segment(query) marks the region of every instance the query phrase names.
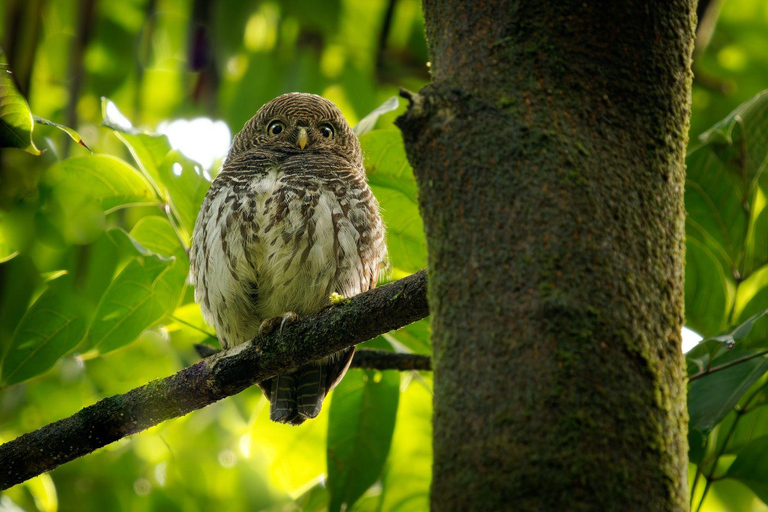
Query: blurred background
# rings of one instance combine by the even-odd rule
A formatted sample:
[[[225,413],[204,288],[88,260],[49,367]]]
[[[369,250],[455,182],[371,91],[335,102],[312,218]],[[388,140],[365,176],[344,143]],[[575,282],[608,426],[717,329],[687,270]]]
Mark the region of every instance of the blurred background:
[[[132,165],[139,165],[115,131],[102,127],[104,104],[111,123],[167,135],[171,145],[196,164],[206,177],[214,176],[233,136],[261,105],[283,92],[299,91],[319,94],[335,102],[352,125],[402,88],[418,90],[430,80],[421,6],[417,0],[238,1],[188,0],[5,0],[0,8],[0,43],[19,89],[35,115],[76,129],[94,153],[117,156]],[[335,447],[351,442],[365,454],[365,442],[382,443],[383,458],[372,485],[349,477],[345,488],[359,496],[353,510],[427,511],[431,460],[431,374],[388,375],[352,370],[336,393],[355,395],[366,417],[347,418],[325,406],[319,418],[295,429],[268,422],[268,405],[256,388],[112,445],[0,494],[0,511],[111,510],[119,511],[202,510],[326,510],[330,504],[326,480]],[[122,208],[73,223],[52,199],[56,192],[45,171],[68,157],[84,157],[90,153],[55,127],[37,125],[33,136],[42,156],[11,149],[0,150],[0,339],[0,354],[6,351],[27,308],[62,271],[87,284],[104,272],[108,283],[117,269],[98,267],[106,226],[132,231],[145,218],[161,214],[156,205]],[[68,416],[98,400],[166,376],[198,360],[191,344],[214,341],[187,289],[176,310],[125,347],[99,355],[78,349],[59,359],[50,371],[0,390],[0,442]],[[701,133],[768,85],[768,4],[762,0],[714,0],[701,3],[702,23],[697,38],[690,141],[693,147]],[[405,193],[410,206],[387,208],[395,277],[402,277],[426,264],[412,178]],[[430,353],[427,324],[423,322],[369,343],[383,349]],[[393,416],[391,440],[366,440],[359,425]],[[360,392],[373,382],[387,384],[397,392],[382,399],[387,411],[366,403]],[[386,131],[403,107],[382,117],[377,127]],[[379,152],[393,132],[387,132],[365,147]],[[729,510],[714,490],[710,510]],[[747,495],[744,510],[764,506],[752,495]],[[398,162],[389,164],[402,173],[407,166],[400,151]],[[71,298],[93,309],[87,296]]]

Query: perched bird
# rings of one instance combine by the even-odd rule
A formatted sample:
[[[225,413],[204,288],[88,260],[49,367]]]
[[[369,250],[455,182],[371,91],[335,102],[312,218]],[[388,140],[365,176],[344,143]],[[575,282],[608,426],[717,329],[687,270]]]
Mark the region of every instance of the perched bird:
[[[335,104],[315,94],[293,93],[280,96],[263,106],[236,135],[219,175],[215,178],[203,202],[193,233],[190,274],[205,320],[214,327],[224,349],[241,343],[330,304],[332,294],[350,297],[375,287],[386,258],[385,234],[378,203],[367,184],[359,141]],[[355,352],[353,347],[259,383],[271,405],[270,417],[273,421],[297,425],[318,415],[326,395],[343,377]]]

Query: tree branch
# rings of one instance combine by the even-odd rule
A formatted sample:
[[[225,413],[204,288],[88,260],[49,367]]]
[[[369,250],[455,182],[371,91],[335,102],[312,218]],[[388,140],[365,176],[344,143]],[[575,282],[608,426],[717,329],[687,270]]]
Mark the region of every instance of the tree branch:
[[[432,371],[430,356],[406,353],[397,353],[376,349],[357,349],[349,368],[387,370],[410,371],[415,370]],[[221,349],[205,344],[199,343],[194,345],[196,352],[203,358],[209,357],[222,351]]]
[[[258,346],[252,341],[214,355],[167,378],[156,380],[123,394],[107,398],[74,414],[0,446],[0,490],[22,482],[120,439],[139,432],[169,419],[181,416],[239,392],[261,380],[419,320],[428,315],[426,271],[418,273],[344,301],[339,304],[307,316],[258,342]]]

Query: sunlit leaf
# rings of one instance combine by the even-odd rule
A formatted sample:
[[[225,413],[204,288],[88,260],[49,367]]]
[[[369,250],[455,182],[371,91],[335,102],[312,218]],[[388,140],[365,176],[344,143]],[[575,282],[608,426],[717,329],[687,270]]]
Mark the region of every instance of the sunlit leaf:
[[[167,155],[158,168],[159,181],[167,192],[170,205],[176,218],[180,221],[185,241],[190,240],[193,230],[197,215],[210,183],[204,176],[200,165],[184,156],[180,152],[173,150]]]
[[[48,126],[53,126],[64,132],[74,141],[85,148],[92,153],[94,152],[91,149],[84,141],[78,132],[71,128],[37,116],[33,116],[36,123]]]
[[[382,510],[394,512],[420,512],[429,509],[429,494],[432,477],[432,395],[426,387],[413,381],[401,395],[391,451],[382,479]]]
[[[353,131],[359,138],[373,130],[378,120],[381,116],[398,108],[399,104],[399,100],[397,96],[392,96],[378,107],[371,112],[358,122],[353,129]]]
[[[132,124],[122,115],[115,104],[106,98],[102,98],[102,105],[103,125],[114,131],[116,135],[126,146],[129,150],[147,179],[157,187],[160,181],[159,168],[164,159],[172,148],[167,136],[149,133],[133,128]]]
[[[152,253],[138,255],[120,272],[103,295],[88,333],[89,342],[88,347],[97,349],[103,353],[119,348],[134,340],[145,330],[153,326],[174,309],[181,289],[162,277],[174,266],[175,260]]]
[[[154,253],[167,257],[172,257],[176,260],[174,266],[166,273],[161,278],[170,294],[171,305],[175,306],[183,292],[189,270],[189,263],[187,253],[173,227],[166,218],[158,216],[148,216],[142,218],[134,227],[130,234],[132,239]]]
[[[350,371],[334,392],[330,410],[327,447],[328,478],[327,485],[331,496],[329,511],[333,512],[350,508],[380,476],[388,455],[394,430],[399,398],[400,375],[396,372],[381,372],[368,370]]]
[[[412,170],[406,158],[401,133],[397,130],[376,130],[360,138],[365,156],[365,164],[368,181],[381,206],[383,218],[387,227],[387,245],[393,267],[404,274],[412,273],[426,266],[427,251],[423,225],[418,209],[417,188]]]
[[[11,71],[8,66],[4,53],[0,49],[0,147],[20,148],[34,155],[38,155],[42,152],[36,147],[32,139],[33,123],[32,115],[27,102],[16,87]]]
[[[46,290],[32,305],[21,320],[14,331],[10,346],[2,363],[2,385],[15,384],[39,375],[49,369],[63,356],[77,346],[85,334],[86,322],[79,308],[72,290],[72,283],[69,276],[63,276],[51,282]]]
[[[18,250],[15,248],[6,231],[12,227],[8,225],[8,219],[0,212],[0,263],[3,263],[13,258],[18,254]]]
[[[69,158],[55,164],[49,169],[47,178],[65,207],[81,205],[84,197],[93,200],[104,212],[119,206],[135,203],[146,203],[155,200],[151,186],[136,169],[116,157],[105,155],[89,155]]]

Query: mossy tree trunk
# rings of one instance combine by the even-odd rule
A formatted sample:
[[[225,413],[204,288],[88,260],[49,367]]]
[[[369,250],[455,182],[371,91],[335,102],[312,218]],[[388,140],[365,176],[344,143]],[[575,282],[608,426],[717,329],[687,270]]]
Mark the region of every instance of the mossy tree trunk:
[[[433,510],[686,510],[687,417],[680,329],[683,322],[684,153],[687,140],[695,2],[691,0],[602,2],[521,0],[472,2],[458,0],[424,0],[434,82],[413,98],[408,112],[398,121],[417,177],[429,252],[429,294],[435,362]]]

